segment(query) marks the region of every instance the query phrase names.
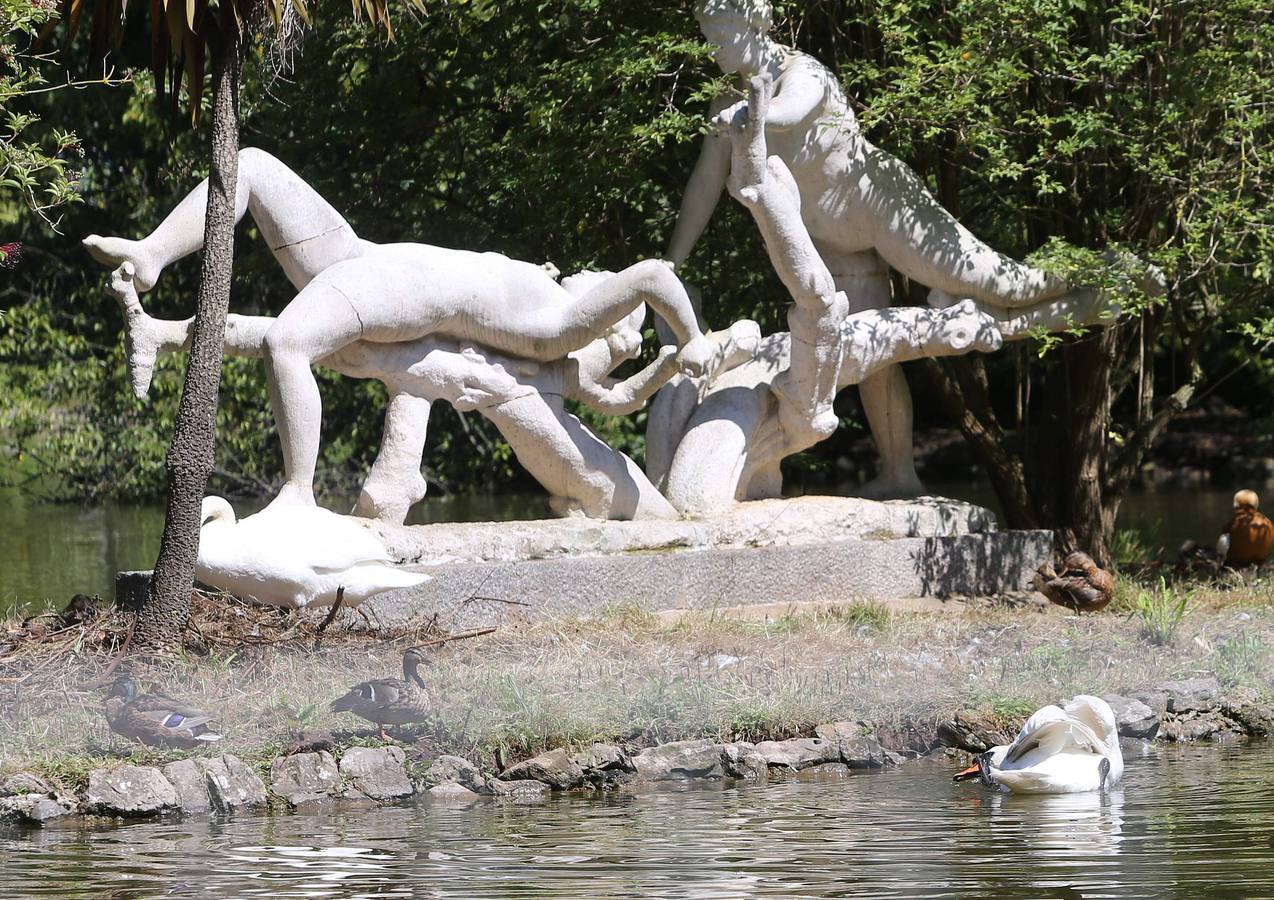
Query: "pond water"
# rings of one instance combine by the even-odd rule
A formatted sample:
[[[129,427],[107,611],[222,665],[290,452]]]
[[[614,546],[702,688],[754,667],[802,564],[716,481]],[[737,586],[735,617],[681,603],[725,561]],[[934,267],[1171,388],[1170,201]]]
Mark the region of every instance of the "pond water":
[[[13,489],[0,490],[0,616],[15,608],[37,613],[49,602],[60,606],[77,592],[112,597],[115,572],[153,567],[163,527],[164,510],[158,505],[106,504],[94,507],[40,502]],[[1129,495],[1122,506],[1119,528],[1135,528],[1147,535],[1150,552],[1161,546],[1173,550],[1189,537],[1210,545],[1231,511],[1232,491],[1213,489],[1187,490],[1173,489]],[[550,516],[545,495],[513,494],[433,497],[413,508],[410,522],[507,520]],[[992,490],[967,484],[932,485],[933,492],[997,508]],[[349,508],[351,501],[344,499],[325,503],[332,509]],[[253,511],[252,504],[236,505],[241,515]]]
[[[86,829],[54,828],[0,837],[4,896],[77,898],[212,897],[224,898],[517,897],[615,897],[737,898],[742,897],[1121,897],[1274,896],[1274,819],[1270,807],[1274,746],[1172,746],[1129,761],[1124,784],[1107,794],[1037,797],[990,793],[981,787],[950,782],[951,764],[927,761],[884,773],[753,785],[734,784],[563,796],[535,805],[484,802],[467,809],[417,805]]]

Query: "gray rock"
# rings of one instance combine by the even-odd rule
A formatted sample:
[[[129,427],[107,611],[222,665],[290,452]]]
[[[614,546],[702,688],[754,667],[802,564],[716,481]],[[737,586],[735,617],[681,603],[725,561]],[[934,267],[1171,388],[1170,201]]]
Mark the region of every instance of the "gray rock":
[[[230,754],[225,754],[219,757],[199,760],[199,766],[205,778],[206,789],[212,808],[221,813],[228,813],[265,806],[267,802],[266,786],[250,767],[237,757]]]
[[[569,789],[577,786],[583,782],[583,770],[563,749],[555,749],[509,767],[500,776],[501,780],[535,780],[547,784],[556,790]]]
[[[755,749],[766,761],[767,765],[796,771],[824,763],[840,761],[840,751],[836,743],[816,737],[817,738],[798,738],[781,741],[764,741],[756,744]]]
[[[496,796],[518,799],[535,799],[542,798],[549,794],[551,789],[548,785],[542,782],[528,779],[516,780],[505,780],[492,778],[486,781],[486,792]]]
[[[634,772],[635,769],[629,756],[619,747],[607,744],[595,743],[588,749],[575,754],[570,757],[580,768],[586,776],[601,772]]]
[[[315,753],[305,753],[278,758],[272,763],[270,790],[294,806],[329,798],[340,786],[340,776],[335,760],[326,750]]]
[[[1181,714],[1191,712],[1207,712],[1216,708],[1220,689],[1217,679],[1210,677],[1198,677],[1189,679],[1166,682],[1151,690],[1139,693],[1136,697],[1155,711]]]
[[[33,773],[19,772],[4,778],[0,785],[0,797],[22,796],[32,794],[46,796],[52,795],[54,791],[53,787],[46,781]]]
[[[369,798],[376,800],[389,800],[412,796],[416,792],[404,767],[405,754],[400,748],[391,746],[383,748],[353,748],[347,751],[340,760],[339,770],[342,775],[352,780],[356,788]]]
[[[725,774],[722,759],[721,745],[707,739],[673,742],[644,750],[631,758],[640,779],[646,780],[661,780],[673,778],[692,778],[721,777]]]
[[[902,761],[902,757],[885,750],[877,738],[865,732],[861,723],[841,721],[817,726],[815,730],[816,735],[836,748],[839,760],[852,768],[860,769],[881,768],[887,763],[896,764]]]
[[[1160,735],[1164,740],[1176,742],[1194,741],[1214,737],[1221,733],[1230,732],[1234,729],[1233,723],[1218,714],[1202,712],[1190,712],[1182,715],[1168,714],[1162,721]]]
[[[471,791],[482,791],[486,781],[477,766],[465,759],[450,755],[442,755],[435,760],[426,774],[426,783],[432,785],[447,783],[456,783]]]
[[[936,739],[939,744],[975,753],[981,753],[1000,743],[990,731],[956,714],[953,719],[943,722],[938,726]]]
[[[23,795],[0,798],[0,822],[8,822],[22,824],[39,825],[51,820],[74,814],[74,805],[49,798],[36,793],[29,793]]]
[[[1111,707],[1116,719],[1118,734],[1123,737],[1152,740],[1159,731],[1161,716],[1144,703],[1134,698],[1121,696],[1107,696],[1103,698]]]
[[[722,745],[720,755],[725,774],[735,778],[752,779],[760,779],[768,776],[768,765],[764,756],[758,752],[754,744],[747,742],[737,742]]]
[[[211,807],[206,776],[196,760],[187,758],[170,763],[163,767],[163,774],[176,790],[181,810],[186,813],[199,813],[208,812]]]
[[[1237,723],[1247,735],[1255,737],[1267,737],[1274,734],[1274,710],[1264,703],[1249,699],[1235,702],[1227,702],[1222,705],[1222,712],[1230,719]]]
[[[127,765],[111,769],[96,769],[90,772],[85,804],[89,810],[108,815],[132,817],[154,815],[180,809],[180,799],[175,788],[157,768]]]
[[[479,799],[477,794],[454,782],[447,782],[428,789],[427,794],[432,801],[452,805],[466,805],[475,802]]]
[[[850,776],[851,770],[849,766],[840,762],[829,762],[815,765],[801,770],[794,775],[798,779],[808,779],[812,780],[834,778],[844,778]]]

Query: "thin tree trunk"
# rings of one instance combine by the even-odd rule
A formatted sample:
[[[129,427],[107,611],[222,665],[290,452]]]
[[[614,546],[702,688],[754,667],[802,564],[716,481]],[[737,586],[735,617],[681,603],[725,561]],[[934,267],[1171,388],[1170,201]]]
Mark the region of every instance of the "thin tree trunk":
[[[224,17],[210,40],[212,55],[212,148],[201,277],[190,356],[172,439],[166,459],[168,498],[164,531],[148,599],[137,618],[134,646],[144,650],[161,650],[176,645],[188,621],[199,539],[201,503],[213,465],[216,415],[222,359],[223,338],[231,282],[239,133],[239,89],[242,39],[231,16]]]
[[[1064,548],[1084,550],[1102,567],[1111,566],[1108,543],[1113,535],[1113,514],[1108,515],[1103,492],[1110,413],[1110,380],[1111,360],[1116,348],[1117,325],[1100,330],[1096,335],[1068,347],[1071,373],[1071,430],[1069,450],[1071,465],[1066,512],[1062,536]]]

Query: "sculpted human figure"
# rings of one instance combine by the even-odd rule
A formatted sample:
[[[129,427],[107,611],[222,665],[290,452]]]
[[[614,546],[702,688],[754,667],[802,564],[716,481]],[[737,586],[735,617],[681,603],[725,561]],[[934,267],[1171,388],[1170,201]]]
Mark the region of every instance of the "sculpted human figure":
[[[318,364],[351,377],[380,379],[390,391],[381,448],[360,495],[356,513],[400,525],[412,505],[425,496],[426,485],[420,474],[432,402],[442,399],[462,411],[476,410],[495,424],[525,467],[549,492],[551,505],[560,514],[578,513],[597,518],[675,518],[678,514],[629,457],[607,445],[565,408],[565,399],[575,400],[607,414],[624,415],[639,408],[678,371],[676,347],[662,347],[656,359],[628,378],[614,379],[610,373],[639,353],[645,306],[640,306],[582,349],[547,363],[501,355],[480,347],[434,336],[396,343],[356,341],[319,360]],[[146,396],[157,355],[189,347],[193,320],[157,320],[145,313],[135,288],[132,263],[125,263],[111,275],[110,288],[125,314],[128,362],[134,393]],[[712,348],[705,379],[751,358],[760,338],[756,324],[743,320],[724,332],[709,335]],[[262,358],[274,317],[228,315],[224,347],[230,355]],[[580,297],[614,273],[582,273],[562,280],[563,288]]]
[[[836,392],[848,385],[861,383],[886,367],[911,359],[996,350],[1004,340],[1019,339],[1039,329],[1052,331],[1094,321],[1106,310],[1106,300],[1096,291],[1077,291],[1020,309],[1006,310],[965,299],[939,309],[893,308],[845,314],[847,304],[803,222],[799,190],[785,161],[768,153],[766,124],[773,85],[766,74],[749,81],[749,117],[730,121],[723,130],[733,151],[728,189],[753,215],[775,270],[795,302],[788,317],[792,332],[771,335],[759,343],[753,356],[711,382],[677,377],[656,397],[647,433],[647,473],[680,512],[695,515],[716,512],[740,500],[780,496],[781,488],[780,460],[818,440],[821,429],[810,415],[820,409],[830,410]]]
[[[655,259],[638,263],[574,297],[542,267],[492,253],[476,253],[413,243],[379,245],[359,238],[341,216],[289,168],[262,150],[240,151],[236,217],[249,211],[298,293],[264,335],[263,345],[271,398],[283,450],[287,483],[274,502],[314,504],[312,484],[319,443],[322,401],[310,365],[355,342],[400,343],[435,335],[466,341],[532,361],[552,361],[581,348],[646,302],[669,323],[681,348],[677,361],[688,374],[701,374],[713,352],[712,344],[702,333],[686,291],[667,265]],[[92,236],[84,242],[95,258],[110,265],[131,264],[137,289],[148,290],[167,264],[202,247],[206,181],[189,194],[153,233],[138,241]]]
[[[938,203],[919,178],[904,163],[867,142],[833,74],[816,59],[775,42],[769,35],[772,13],[769,0],[697,0],[695,14],[704,36],[717,47],[715,59],[724,73],[739,77],[741,90],[749,78],[763,74],[774,81],[765,128],[770,154],[782,160],[790,173],[804,224],[838,291],[846,296],[850,313],[890,306],[889,265],[931,289],[930,304],[941,308],[968,297],[993,316],[1053,300],[1068,292],[1065,283],[1001,254],[977,238]],[[897,366],[888,366],[860,382],[861,400],[880,453],[880,475],[862,490],[871,496],[909,496],[922,492],[913,459],[911,401],[904,375]],[[707,136],[687,187],[667,256],[677,266],[687,258],[712,215],[731,172],[731,139],[720,132]],[[748,116],[748,103],[736,95],[716,99],[710,111],[721,125],[737,125]],[[812,423],[828,414],[826,384],[809,408]]]

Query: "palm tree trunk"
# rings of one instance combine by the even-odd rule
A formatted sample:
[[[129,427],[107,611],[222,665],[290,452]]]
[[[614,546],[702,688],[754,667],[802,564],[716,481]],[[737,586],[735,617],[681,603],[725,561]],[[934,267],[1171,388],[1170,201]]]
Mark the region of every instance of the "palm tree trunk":
[[[199,539],[201,503],[212,468],[224,329],[230,290],[233,253],[239,134],[239,89],[241,62],[241,36],[233,18],[227,15],[209,39],[212,67],[212,149],[201,274],[191,350],[172,440],[166,459],[168,497],[165,526],[147,600],[138,615],[133,646],[145,650],[164,650],[177,644],[188,621]]]

